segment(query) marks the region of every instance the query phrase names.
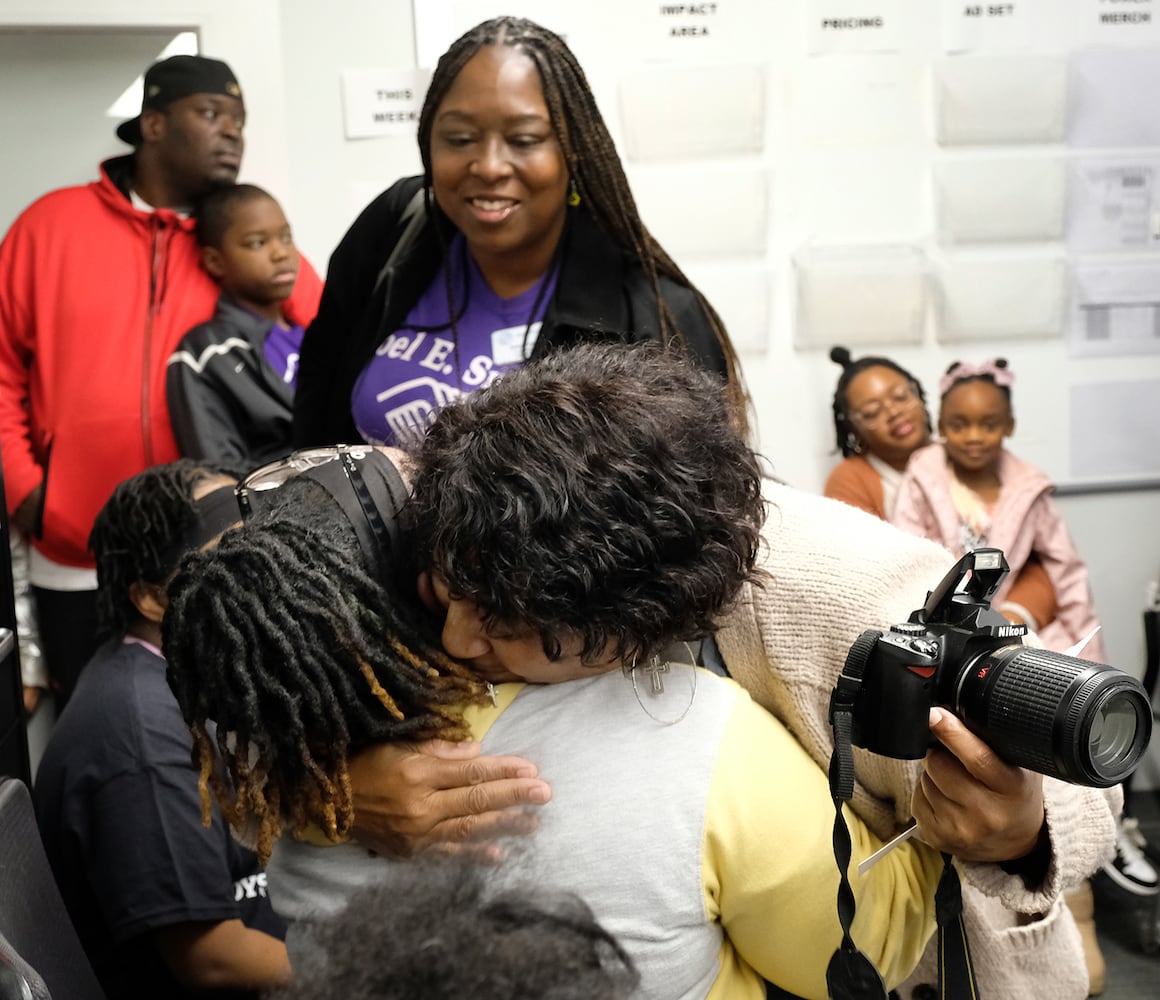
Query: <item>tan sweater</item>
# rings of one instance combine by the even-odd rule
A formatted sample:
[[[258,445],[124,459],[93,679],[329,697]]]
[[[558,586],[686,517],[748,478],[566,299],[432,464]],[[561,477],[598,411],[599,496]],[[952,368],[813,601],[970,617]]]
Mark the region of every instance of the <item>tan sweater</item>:
[[[717,638],[730,673],[765,707],[786,724],[820,766],[828,766],[833,744],[828,718],[829,697],[850,645],[864,630],[906,620],[955,561],[941,546],[906,534],[848,505],[776,484],[765,490],[771,502],[761,563],[770,576],[762,588],[747,587]],[[1054,1000],[1084,1000],[1088,983],[1078,931],[1060,896],[1094,871],[1113,852],[1121,789],[1096,790],[1045,778],[1044,792],[1053,859],[1044,884],[1032,890],[994,864],[963,863],[965,919],[983,1000],[1049,996]],[[852,805],[880,837],[888,837],[908,824],[910,799],[922,763],[880,757],[855,748],[858,784]],[[936,981],[934,941],[910,984]]]

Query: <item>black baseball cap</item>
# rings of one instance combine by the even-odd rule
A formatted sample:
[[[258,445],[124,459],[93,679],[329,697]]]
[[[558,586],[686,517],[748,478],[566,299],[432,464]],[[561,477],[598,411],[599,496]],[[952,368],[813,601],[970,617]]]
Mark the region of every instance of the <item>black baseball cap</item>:
[[[177,55],[153,64],[145,73],[142,103],[142,110],[163,110],[175,101],[198,93],[221,94],[242,100],[242,91],[233,72],[225,62],[197,55]],[[143,142],[139,116],[122,123],[116,129],[117,137],[132,146],[138,146]]]

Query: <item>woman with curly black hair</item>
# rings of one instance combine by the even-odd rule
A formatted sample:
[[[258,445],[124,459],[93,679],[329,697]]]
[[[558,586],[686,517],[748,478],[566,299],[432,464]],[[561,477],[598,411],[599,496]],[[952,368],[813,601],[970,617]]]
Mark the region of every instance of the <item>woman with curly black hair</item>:
[[[547,886],[578,892],[631,956],[642,977],[641,995],[655,997],[764,996],[762,977],[806,998],[826,996],[826,965],[842,937],[833,906],[839,880],[831,844],[834,810],[825,776],[788,731],[728,679],[657,653],[711,633],[744,584],[754,578],[764,511],[758,460],[728,419],[721,380],[657,347],[585,346],[529,365],[444,410],[414,455],[413,495],[408,513],[423,595],[442,618],[443,646],[487,683],[492,699],[467,707],[461,718],[483,745],[516,748],[538,762],[554,791],[537,831],[523,844],[520,875]],[[197,691],[197,714],[230,713],[218,744],[228,767],[280,781],[277,807],[297,836],[278,839],[271,861],[277,904],[293,919],[336,910],[365,882],[390,878],[394,865],[355,843],[328,843],[346,829],[317,793],[319,781],[283,782],[277,776],[313,768],[335,789],[350,780],[341,757],[304,756],[298,741],[269,733],[279,705],[336,704],[341,718],[321,724],[314,735],[357,750],[353,719],[366,712],[388,722],[394,713],[385,698],[368,699],[365,665],[378,677],[406,722],[420,711],[378,667],[396,656],[386,629],[356,628],[334,609],[363,603],[387,613],[366,573],[344,584],[337,566],[365,562],[351,531],[328,542],[316,531],[307,547],[335,547],[326,590],[278,557],[280,536],[298,533],[282,514],[252,521],[217,548],[194,559],[174,583],[165,640],[184,706]],[[933,928],[933,894],[943,863],[936,851],[912,841],[894,850],[858,880],[857,943],[894,982],[916,963]],[[223,599],[211,605],[216,578],[246,551],[294,584],[262,594],[263,614]],[[254,682],[255,700],[238,699],[217,680],[224,657],[249,676],[258,655],[280,665],[280,688]],[[844,810],[859,861],[882,844],[850,810]],[[306,648],[280,634],[318,616],[331,622]],[[300,503],[311,525],[334,521],[335,503]],[[253,803],[237,800],[234,820],[243,824]]]

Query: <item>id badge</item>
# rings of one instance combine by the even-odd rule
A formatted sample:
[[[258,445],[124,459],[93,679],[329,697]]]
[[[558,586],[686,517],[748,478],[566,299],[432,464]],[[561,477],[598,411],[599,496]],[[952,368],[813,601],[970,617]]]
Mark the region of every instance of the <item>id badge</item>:
[[[535,322],[528,327],[524,325],[510,327],[493,331],[491,335],[491,349],[494,362],[497,367],[509,366],[523,363],[532,355],[543,322]]]

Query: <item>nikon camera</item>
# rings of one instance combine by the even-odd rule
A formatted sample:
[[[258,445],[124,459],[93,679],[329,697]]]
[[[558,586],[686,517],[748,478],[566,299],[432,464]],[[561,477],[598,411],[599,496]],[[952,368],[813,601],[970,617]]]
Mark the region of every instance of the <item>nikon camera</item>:
[[[1010,623],[990,607],[990,601],[1009,569],[1001,549],[979,548],[962,557],[907,622],[893,625],[888,632],[866,631],[851,649],[846,670],[861,668],[862,683],[854,701],[852,743],[892,758],[923,758],[930,744],[929,709],[936,705],[948,708],[1007,762],[1076,784],[1105,788],[1120,783],[1135,769],[1148,745],[1152,727],[1151,704],[1140,682],[1117,668],[1022,645],[1027,627]]]

